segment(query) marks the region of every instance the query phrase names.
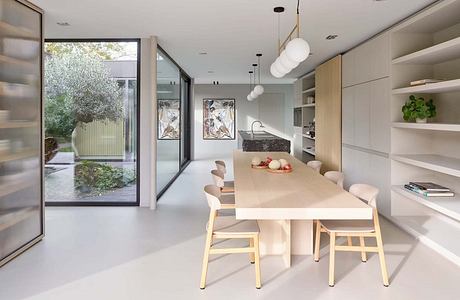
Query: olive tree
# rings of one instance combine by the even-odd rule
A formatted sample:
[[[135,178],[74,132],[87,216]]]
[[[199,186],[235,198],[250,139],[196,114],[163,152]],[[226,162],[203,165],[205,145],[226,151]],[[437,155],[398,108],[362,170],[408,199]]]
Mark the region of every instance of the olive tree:
[[[75,52],[59,55],[54,55],[47,58],[45,62],[45,126],[47,134],[56,136],[67,137],[71,136],[73,130],[79,122],[86,123],[98,120],[103,121],[116,121],[123,118],[123,108],[122,93],[116,81],[110,78],[109,70],[103,63],[99,57]]]

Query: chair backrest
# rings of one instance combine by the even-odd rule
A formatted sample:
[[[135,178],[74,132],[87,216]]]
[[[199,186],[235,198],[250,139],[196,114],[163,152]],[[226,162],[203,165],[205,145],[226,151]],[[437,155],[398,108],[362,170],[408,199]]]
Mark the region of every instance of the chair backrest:
[[[343,189],[344,175],[342,172],[334,171],[329,171],[324,174],[325,177],[336,184]]]
[[[212,170],[211,173],[214,183],[217,187],[222,188],[224,187],[224,175],[222,171],[215,169],[216,170]]]
[[[207,200],[209,207],[213,210],[217,210],[221,209],[221,203],[219,199],[221,195],[221,191],[219,187],[215,185],[205,185],[204,190]]]
[[[312,160],[314,161],[309,161],[307,164],[307,166],[315,170],[316,170],[319,174],[321,169],[322,163],[323,162],[316,160]]]
[[[215,163],[217,170],[219,170],[224,174],[226,174],[226,165],[224,161],[220,160],[216,160]]]
[[[377,204],[376,204],[378,193],[379,195],[379,189],[373,186],[366,184],[355,184],[350,187],[349,192],[355,196],[368,203],[368,205],[373,206],[371,207],[377,208]]]

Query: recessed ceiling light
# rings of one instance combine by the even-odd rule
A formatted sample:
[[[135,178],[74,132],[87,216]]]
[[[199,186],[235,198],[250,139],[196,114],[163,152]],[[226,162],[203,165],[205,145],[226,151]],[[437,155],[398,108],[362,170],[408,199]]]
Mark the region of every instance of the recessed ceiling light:
[[[338,35],[336,34],[332,35],[328,35],[326,38],[326,40],[332,40],[338,37]]]
[[[199,55],[207,55],[207,52],[200,52]]]
[[[57,25],[62,26],[70,26],[70,23],[66,22],[57,22]]]

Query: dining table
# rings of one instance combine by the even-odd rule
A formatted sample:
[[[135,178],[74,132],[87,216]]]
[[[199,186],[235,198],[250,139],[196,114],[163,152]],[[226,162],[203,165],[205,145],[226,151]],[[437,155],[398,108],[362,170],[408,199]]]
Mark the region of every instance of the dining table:
[[[235,198],[235,211],[237,219],[246,220],[257,220],[260,228],[260,249],[261,255],[281,255],[286,266],[291,267],[291,255],[312,255],[314,234],[313,226],[314,220],[372,220],[372,207],[360,200],[290,154],[285,152],[244,152],[236,149],[233,154],[233,163]],[[274,173],[266,169],[252,167],[253,158],[264,160],[268,158],[277,160],[284,159],[291,165],[292,171],[288,173]]]

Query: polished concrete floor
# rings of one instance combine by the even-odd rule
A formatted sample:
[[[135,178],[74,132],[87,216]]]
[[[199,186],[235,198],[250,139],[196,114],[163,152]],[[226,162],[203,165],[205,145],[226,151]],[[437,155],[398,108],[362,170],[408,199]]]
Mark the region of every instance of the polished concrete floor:
[[[204,242],[204,232],[208,211],[202,192],[202,186],[210,181],[209,170],[212,166],[211,161],[194,161],[163,196],[156,211],[146,209],[117,207],[57,208],[46,208],[46,238],[27,252],[0,269],[0,300],[24,299],[63,300],[72,299],[87,300],[193,299],[406,299],[459,299],[460,268],[418,242],[388,222],[382,220],[384,243],[391,284],[388,288],[383,287],[380,275],[378,257],[371,254],[368,263],[361,263],[359,253],[338,253],[336,260],[336,285],[332,289],[328,285],[328,266],[327,245],[323,248],[321,261],[315,264],[310,256],[295,256],[291,269],[285,269],[280,257],[264,257],[261,262],[263,286],[260,290],[255,289],[253,265],[249,264],[247,255],[227,255],[214,258],[210,265],[207,288],[203,291],[198,288]]]

